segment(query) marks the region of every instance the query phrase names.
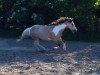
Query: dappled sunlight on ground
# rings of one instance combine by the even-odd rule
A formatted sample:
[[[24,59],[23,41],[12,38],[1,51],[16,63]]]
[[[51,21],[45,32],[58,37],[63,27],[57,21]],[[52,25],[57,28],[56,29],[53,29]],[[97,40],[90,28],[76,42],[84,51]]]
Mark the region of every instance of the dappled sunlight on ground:
[[[18,43],[14,43],[13,47],[7,46],[8,50],[1,50],[6,48],[0,48],[0,75],[100,75],[100,44],[98,43],[91,43],[73,42],[68,42],[68,47],[67,45],[68,50],[67,51],[59,50],[47,50],[47,52],[43,53],[38,52],[33,50],[32,49],[31,45],[29,45],[30,41],[29,40],[27,48],[26,46],[25,48],[25,42],[24,42],[24,48],[21,48],[22,49],[17,51],[18,48],[19,50],[20,48],[22,46],[17,46]],[[29,50],[28,49],[27,51],[28,47],[30,47]],[[23,49],[25,49],[26,50],[21,50]],[[12,42],[14,42],[13,39]],[[21,44],[23,44],[22,41]],[[16,49],[16,50],[12,50],[15,49]]]

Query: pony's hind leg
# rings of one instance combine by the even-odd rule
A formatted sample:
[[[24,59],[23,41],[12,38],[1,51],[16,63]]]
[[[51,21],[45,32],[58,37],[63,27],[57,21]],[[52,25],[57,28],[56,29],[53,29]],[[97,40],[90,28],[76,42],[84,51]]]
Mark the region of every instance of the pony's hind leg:
[[[39,44],[39,41],[35,40],[34,43],[35,48],[39,51],[42,52],[46,50],[46,48]]]

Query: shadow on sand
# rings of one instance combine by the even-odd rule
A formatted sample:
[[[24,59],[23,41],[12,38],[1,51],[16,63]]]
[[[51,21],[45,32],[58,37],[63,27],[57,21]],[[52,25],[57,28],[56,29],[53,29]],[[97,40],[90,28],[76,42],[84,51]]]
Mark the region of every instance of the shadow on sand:
[[[51,75],[55,73],[53,72],[57,73],[54,75],[58,75],[57,71],[58,72],[59,72],[63,75],[67,75],[65,74],[71,75],[75,75],[71,73],[79,72],[77,73],[81,74],[85,73],[84,74],[86,75],[93,74],[99,75],[100,73],[100,46],[99,44],[95,44],[91,43],[93,44],[82,43],[82,45],[80,42],[74,43],[76,42],[69,42],[68,49],[67,51],[59,50],[48,50],[44,53],[43,53],[36,51],[32,50],[28,50],[28,48],[25,49],[27,50],[12,50],[8,49],[10,50],[5,50],[1,49],[0,52],[0,66],[5,65],[3,64],[8,64],[8,65],[13,67],[13,68],[11,68],[12,71],[13,69],[15,67],[11,65],[16,64],[14,63],[19,62],[17,65],[18,69],[21,69],[19,68],[24,66],[20,65],[19,66],[20,62],[22,64],[27,64],[32,67],[30,68],[28,67],[30,70],[33,69],[32,65],[34,65],[35,66],[37,62],[41,63],[41,64],[33,68],[38,69],[36,68],[38,67],[42,67],[40,68],[44,70],[44,71],[42,72],[47,72],[46,69],[48,69],[49,71],[48,71]],[[29,45],[30,43],[31,42],[27,42],[26,45],[24,44],[23,46],[26,46],[28,44],[28,47],[32,47]],[[17,45],[17,42],[16,45],[14,44],[15,42],[11,43],[12,46],[18,46]],[[19,46],[24,43],[22,41],[22,43],[18,45]],[[47,67],[45,67],[45,70],[44,67],[45,66],[49,66]],[[55,70],[53,70],[55,68],[57,69]],[[11,47],[6,46],[9,48]],[[48,67],[52,68],[49,70],[49,69],[50,68]],[[31,73],[29,72],[28,72],[29,74]],[[54,65],[55,67],[53,67]],[[35,70],[33,71],[35,72]],[[39,70],[36,71],[37,72]],[[75,74],[77,75],[79,74],[77,74]],[[7,44],[7,41],[6,42]],[[51,71],[52,70],[52,73]]]

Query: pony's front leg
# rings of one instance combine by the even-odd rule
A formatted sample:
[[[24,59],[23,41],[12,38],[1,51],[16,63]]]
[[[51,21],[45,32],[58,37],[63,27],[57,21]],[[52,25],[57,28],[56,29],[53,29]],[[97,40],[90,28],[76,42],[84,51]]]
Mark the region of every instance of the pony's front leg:
[[[58,47],[64,50],[66,50],[66,42],[61,41],[58,43]]]
[[[66,42],[65,41],[61,43],[64,44],[62,46],[63,50],[66,50]]]
[[[60,48],[59,46],[59,42],[58,41],[54,41],[55,47],[52,49],[56,50]]]
[[[46,50],[46,48],[39,44],[39,41],[34,41],[34,45],[37,50],[41,52]]]
[[[61,39],[60,37],[58,45],[61,49],[66,50],[66,43],[63,39],[62,41],[62,37]]]

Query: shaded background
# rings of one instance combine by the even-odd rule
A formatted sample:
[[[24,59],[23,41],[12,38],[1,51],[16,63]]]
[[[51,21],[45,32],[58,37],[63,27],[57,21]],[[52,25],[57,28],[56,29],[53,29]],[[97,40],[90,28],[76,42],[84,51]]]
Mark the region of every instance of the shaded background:
[[[77,34],[73,35],[70,31],[66,29],[63,34],[63,38],[66,40],[81,41],[85,41],[100,42],[100,0],[0,0],[0,36],[3,37],[19,37],[24,29],[33,25],[37,24],[41,24],[43,25],[48,24],[54,20],[58,19],[59,17],[64,16],[73,17],[74,19],[74,21],[78,29],[78,30]]]

